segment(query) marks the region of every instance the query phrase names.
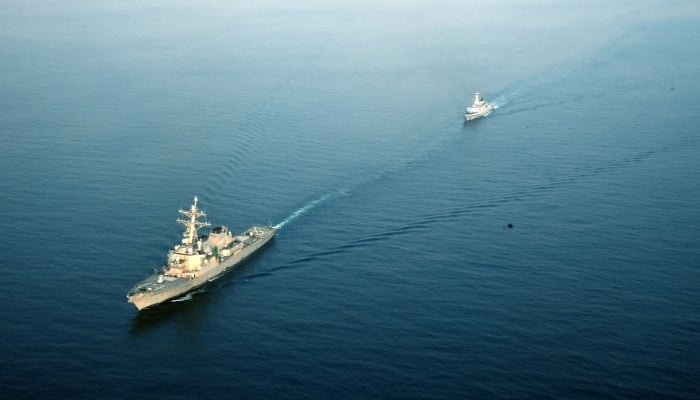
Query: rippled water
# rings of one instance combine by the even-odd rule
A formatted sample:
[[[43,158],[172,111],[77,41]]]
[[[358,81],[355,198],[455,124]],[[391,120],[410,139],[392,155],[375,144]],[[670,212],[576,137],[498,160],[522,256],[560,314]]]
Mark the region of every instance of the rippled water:
[[[698,212],[700,157],[700,83],[697,72],[700,9],[691,2],[619,2],[615,5],[569,5],[565,2],[443,2],[427,5],[400,2],[236,5],[208,2],[194,6],[183,2],[59,4],[9,1],[0,11],[0,124],[0,187],[3,270],[0,398],[80,397],[256,398],[698,398],[700,326]],[[162,263],[168,247],[178,239],[177,208],[187,205],[196,194],[212,221],[241,231],[253,223],[273,223],[281,229],[272,244],[238,270],[189,295],[155,309],[138,312],[124,299],[127,289]],[[476,90],[500,107],[489,117],[465,124],[462,112]]]

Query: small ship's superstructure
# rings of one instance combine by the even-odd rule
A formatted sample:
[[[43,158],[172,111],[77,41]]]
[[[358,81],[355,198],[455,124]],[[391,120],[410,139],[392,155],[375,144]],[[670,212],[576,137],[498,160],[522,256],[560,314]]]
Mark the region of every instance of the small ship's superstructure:
[[[274,236],[276,229],[270,226],[254,225],[241,234],[234,234],[224,226],[214,227],[208,235],[198,236],[198,229],[212,225],[202,219],[207,215],[197,207],[198,200],[195,196],[193,205],[187,210],[178,210],[186,218],[179,218],[177,221],[186,227],[181,244],[176,245],[169,251],[166,265],[159,271],[139,282],[127,294],[127,299],[139,310],[176,298],[215,279],[226,272],[265,245]]]
[[[466,120],[468,121],[472,120],[489,115],[495,108],[495,106],[487,102],[483,99],[477,91],[474,97],[473,103],[467,107],[465,115]]]

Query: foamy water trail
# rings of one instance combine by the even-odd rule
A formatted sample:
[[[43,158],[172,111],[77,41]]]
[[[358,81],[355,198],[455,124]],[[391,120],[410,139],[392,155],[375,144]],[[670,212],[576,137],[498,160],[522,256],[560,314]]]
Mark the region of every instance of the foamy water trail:
[[[492,99],[489,103],[493,104],[496,108],[500,108],[507,105],[510,101],[518,97],[521,91],[519,89],[515,89],[510,91],[511,92],[504,93]]]
[[[171,302],[179,302],[188,301],[192,299],[192,295],[193,294],[189,293],[184,296],[177,298],[171,300]]]
[[[331,193],[326,193],[320,197],[310,202],[296,210],[284,220],[273,227],[276,229],[280,229],[289,223],[293,221],[302,215],[316,207],[330,197]]]

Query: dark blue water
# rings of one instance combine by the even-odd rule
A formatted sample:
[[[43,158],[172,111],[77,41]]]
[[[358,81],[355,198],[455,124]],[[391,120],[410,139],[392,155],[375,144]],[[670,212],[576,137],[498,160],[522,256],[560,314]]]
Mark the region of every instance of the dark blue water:
[[[695,399],[700,397],[700,207],[700,45],[700,8],[692,1],[623,1],[612,4],[571,5],[567,2],[441,2],[429,5],[373,2],[359,4],[259,2],[249,6],[219,2],[88,2],[5,1],[0,9],[0,221],[3,289],[0,293],[0,398],[533,398]],[[197,194],[211,221],[242,230],[255,222],[280,224],[279,235],[268,248],[237,270],[186,300],[138,313],[125,299],[126,290],[163,262],[166,251],[181,235],[176,212]],[[500,106],[491,116],[465,125],[462,112],[476,90]]]

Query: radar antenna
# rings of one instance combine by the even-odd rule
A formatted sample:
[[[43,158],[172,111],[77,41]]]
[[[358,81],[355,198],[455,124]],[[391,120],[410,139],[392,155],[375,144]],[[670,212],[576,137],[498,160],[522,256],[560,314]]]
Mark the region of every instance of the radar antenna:
[[[193,204],[189,210],[178,209],[179,213],[187,217],[187,219],[183,218],[178,218],[177,221],[185,226],[186,230],[183,234],[183,245],[192,246],[197,235],[197,230],[202,227],[212,226],[208,221],[199,221],[198,218],[202,217],[206,217],[206,213],[197,208],[198,199],[195,195]]]

